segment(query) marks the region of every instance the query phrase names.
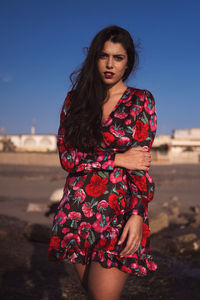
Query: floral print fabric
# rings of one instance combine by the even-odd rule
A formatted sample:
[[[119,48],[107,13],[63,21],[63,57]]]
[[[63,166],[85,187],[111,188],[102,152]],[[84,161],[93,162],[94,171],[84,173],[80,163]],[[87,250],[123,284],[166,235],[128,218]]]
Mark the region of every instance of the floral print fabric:
[[[101,126],[103,141],[95,153],[83,153],[64,143],[64,129],[61,123],[66,116],[70,102],[70,91],[66,98],[62,110],[57,142],[61,165],[69,173],[66,179],[63,196],[58,206],[54,219],[51,238],[48,253],[50,260],[61,260],[66,259],[73,263],[87,264],[93,261],[98,261],[105,268],[116,267],[125,272],[139,276],[145,276],[148,270],[155,271],[157,266],[153,259],[149,249],[150,243],[150,234],[148,218],[148,203],[153,199],[154,189],[154,181],[146,171],[128,169],[114,166],[115,154],[124,152],[133,147],[142,146],[150,151],[156,132],[156,112],[154,99],[150,91],[128,87],[111,113]],[[133,213],[142,216],[143,220],[141,245],[134,254],[120,258],[120,253],[125,246],[126,241],[121,245],[117,245],[127,220]]]

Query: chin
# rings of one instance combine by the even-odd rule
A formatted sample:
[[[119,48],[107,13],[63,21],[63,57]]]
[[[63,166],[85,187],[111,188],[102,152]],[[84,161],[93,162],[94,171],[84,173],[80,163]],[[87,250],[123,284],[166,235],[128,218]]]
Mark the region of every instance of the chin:
[[[103,80],[105,84],[110,86],[111,85],[116,85],[114,84],[118,83],[118,81],[110,79],[105,79],[104,77],[104,80]]]

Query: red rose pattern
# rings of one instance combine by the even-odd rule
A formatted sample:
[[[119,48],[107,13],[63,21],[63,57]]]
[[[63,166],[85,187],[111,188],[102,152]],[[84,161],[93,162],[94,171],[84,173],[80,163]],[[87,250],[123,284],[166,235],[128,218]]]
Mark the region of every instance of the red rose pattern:
[[[146,139],[148,135],[148,133],[149,125],[147,124],[142,124],[144,123],[140,120],[136,121],[136,131],[134,137],[137,141],[142,141]]]
[[[143,191],[147,191],[147,186],[146,177],[144,176],[139,177],[138,175],[132,175],[132,178],[136,185],[139,189],[139,190]]]
[[[139,170],[131,170],[114,166],[115,153],[121,153],[133,147],[140,146],[150,150],[154,139],[157,123],[155,104],[152,94],[146,90],[141,90],[129,87],[119,101],[114,110],[103,124],[102,129],[103,141],[96,153],[83,153],[64,143],[64,130],[62,122],[67,115],[67,110],[70,104],[70,92],[66,98],[61,114],[61,121],[58,133],[58,147],[61,164],[64,169],[69,172],[64,189],[64,194],[57,209],[54,219],[51,238],[48,251],[49,260],[61,260],[66,259],[73,263],[87,264],[92,261],[97,261],[105,268],[117,267],[124,272],[138,276],[145,276],[147,271],[155,271],[157,266],[153,259],[149,249],[150,243],[150,234],[148,222],[148,203],[153,199],[154,189],[154,182],[147,172]],[[125,245],[117,245],[127,220],[133,213],[143,216],[142,237],[139,249],[134,253],[125,257],[120,257],[120,253]]]
[[[50,248],[57,250],[59,250],[60,244],[60,238],[56,236],[53,236],[50,242]]]
[[[113,141],[114,143],[115,138],[111,133],[107,132],[103,133],[104,140],[107,145],[110,145]]]
[[[103,178],[99,177],[101,176],[95,175],[91,177],[91,183],[89,184],[85,187],[86,193],[90,196],[97,197],[101,195],[105,192],[106,188],[106,185],[108,181],[108,178],[101,179]]]
[[[143,222],[142,233],[142,237],[141,244],[143,247],[146,243],[146,239],[150,236],[150,231],[148,225]]]
[[[121,211],[118,201],[119,196],[115,195],[116,194],[112,194],[108,197],[110,198],[108,199],[110,207],[113,208],[116,214],[117,215],[118,215],[122,212]]]

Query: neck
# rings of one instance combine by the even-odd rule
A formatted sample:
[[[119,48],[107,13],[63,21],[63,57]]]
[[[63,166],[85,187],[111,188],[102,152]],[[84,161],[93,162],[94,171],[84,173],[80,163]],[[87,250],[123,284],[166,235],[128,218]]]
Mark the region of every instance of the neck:
[[[119,82],[111,86],[108,86],[108,95],[111,96],[115,94],[121,93],[127,88],[125,84],[124,85],[123,81],[119,81]]]

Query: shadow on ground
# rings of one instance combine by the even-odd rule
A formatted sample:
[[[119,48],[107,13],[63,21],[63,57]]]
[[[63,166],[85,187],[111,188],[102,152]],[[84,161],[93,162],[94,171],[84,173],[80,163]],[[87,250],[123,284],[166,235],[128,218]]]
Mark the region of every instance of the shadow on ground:
[[[26,223],[18,219],[5,216],[0,216],[0,238],[1,242],[0,253],[0,274],[1,280],[0,299],[7,300],[13,299],[18,300],[32,299],[43,300],[54,299],[58,300],[67,299],[86,299],[84,292],[73,269],[72,265],[64,262],[49,262],[47,259],[47,253],[48,243],[31,242],[26,239],[23,234]],[[158,264],[158,271],[151,274],[144,278],[130,277],[129,278],[124,289],[122,299],[130,299],[139,300],[143,299],[156,300],[160,299],[173,300],[184,300],[189,299],[196,300],[198,299],[200,276],[199,253],[192,257],[187,256],[183,259],[164,254],[154,250],[152,253]]]

